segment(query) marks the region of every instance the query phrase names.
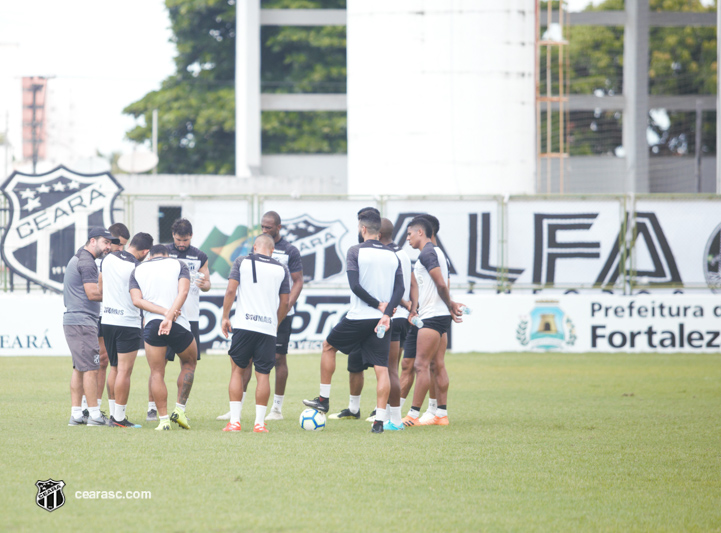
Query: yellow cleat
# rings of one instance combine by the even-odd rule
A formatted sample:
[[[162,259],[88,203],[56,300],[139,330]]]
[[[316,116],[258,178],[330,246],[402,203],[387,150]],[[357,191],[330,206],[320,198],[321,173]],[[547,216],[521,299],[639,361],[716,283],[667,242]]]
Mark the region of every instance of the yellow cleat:
[[[185,412],[176,407],[170,417],[170,420],[185,429],[190,429],[190,425]]]
[[[154,428],[159,431],[167,430],[171,430],[171,425],[169,420],[161,420],[157,428]]]

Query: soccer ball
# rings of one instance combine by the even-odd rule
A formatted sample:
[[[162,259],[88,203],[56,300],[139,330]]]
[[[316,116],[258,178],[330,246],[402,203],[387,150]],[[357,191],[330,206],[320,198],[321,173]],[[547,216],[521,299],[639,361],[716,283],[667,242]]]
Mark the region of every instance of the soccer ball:
[[[314,409],[308,409],[304,410],[300,415],[299,422],[302,429],[309,431],[320,431],[325,428],[326,420],[325,414]]]

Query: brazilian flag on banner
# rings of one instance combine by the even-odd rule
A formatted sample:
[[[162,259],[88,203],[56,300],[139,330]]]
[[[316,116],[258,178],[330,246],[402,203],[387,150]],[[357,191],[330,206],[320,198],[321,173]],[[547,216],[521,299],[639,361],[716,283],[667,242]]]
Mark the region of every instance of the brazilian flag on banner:
[[[236,226],[234,231],[228,236],[216,227],[214,227],[199,249],[207,254],[210,273],[216,272],[227,279],[233,263],[237,257],[247,255],[252,252],[253,241],[258,232],[249,230],[246,226]]]

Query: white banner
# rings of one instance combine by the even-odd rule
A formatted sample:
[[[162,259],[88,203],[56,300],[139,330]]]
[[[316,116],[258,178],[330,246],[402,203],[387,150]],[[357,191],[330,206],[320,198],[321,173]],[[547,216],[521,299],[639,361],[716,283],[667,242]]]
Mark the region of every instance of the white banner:
[[[571,295],[552,298],[524,295],[455,295],[456,299],[468,305],[472,310],[472,314],[464,316],[462,324],[453,324],[453,352],[519,352],[532,351],[593,352],[718,353],[721,348],[721,301],[714,296],[656,295],[626,296],[600,295]]]
[[[62,323],[65,310],[62,295],[52,294],[28,294],[19,292],[0,294],[0,307],[3,311],[0,323],[0,355],[62,356],[70,354],[64,335]]]

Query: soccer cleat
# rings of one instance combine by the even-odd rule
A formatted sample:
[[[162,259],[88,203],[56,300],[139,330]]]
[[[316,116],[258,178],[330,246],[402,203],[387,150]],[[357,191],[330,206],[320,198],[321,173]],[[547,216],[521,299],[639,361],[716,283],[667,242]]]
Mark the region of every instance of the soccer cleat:
[[[110,416],[110,423],[111,427],[118,427],[125,428],[129,427],[125,422],[125,420],[121,421],[119,421],[115,420],[114,416]]]
[[[127,423],[127,427],[132,428],[139,428],[143,427],[141,425],[130,422],[126,417],[124,420],[125,423]]]
[[[68,426],[75,426],[86,425],[87,423],[87,418],[83,416],[82,416],[78,419],[75,418],[71,416],[69,422],[68,421]]]
[[[226,426],[222,429],[222,431],[227,432],[240,432],[241,430],[241,423],[239,422],[234,423],[228,422]]]
[[[376,409],[374,409],[366,420],[368,422],[375,422],[376,413]]]
[[[408,415],[402,419],[402,422],[405,427],[412,427],[421,425],[419,419],[420,418],[412,417]]]
[[[312,408],[324,413],[328,413],[329,409],[329,398],[321,399],[321,397],[317,397],[312,400],[303,400],[304,405]]]
[[[158,419],[157,409],[149,409],[147,413],[146,421],[157,421]]]
[[[170,420],[185,429],[190,429],[189,422],[184,411],[176,407],[172,414],[170,416]]]
[[[161,420],[159,423],[158,427],[155,428],[155,430],[162,431],[167,430],[171,430],[171,425],[169,420]]]
[[[421,420],[420,424],[425,426],[428,425],[434,425],[445,426],[449,425],[449,423],[448,416],[438,417],[439,416],[434,416],[429,420],[424,422],[422,421]]]
[[[269,413],[266,417],[265,419],[266,421],[271,420],[283,420],[283,416],[281,412],[281,411],[275,409],[271,409]]]
[[[88,418],[87,423],[88,426],[106,426],[110,425],[110,422],[101,411],[101,414],[99,418],[95,419],[91,417]]]
[[[229,410],[228,412],[222,415],[216,417],[216,420],[230,420],[231,414]]]
[[[83,409],[82,413],[83,417],[86,421],[87,423],[87,419],[89,418],[89,410],[87,409]]]
[[[383,425],[383,429],[389,431],[405,430],[404,429],[405,427],[402,422],[400,425],[396,425],[389,421],[386,421]]]
[[[383,433],[384,431],[384,426],[383,422],[379,421],[375,421],[372,426],[371,431],[371,433]]]
[[[421,425],[426,425],[424,424],[435,417],[435,411],[431,411],[429,408],[419,419]]]
[[[268,433],[269,431],[266,425],[256,424],[255,424],[253,431],[253,432],[258,433]]]
[[[351,412],[350,409],[346,408],[341,411],[341,412],[333,414],[328,416],[329,419],[360,419],[360,410],[356,413]]]

